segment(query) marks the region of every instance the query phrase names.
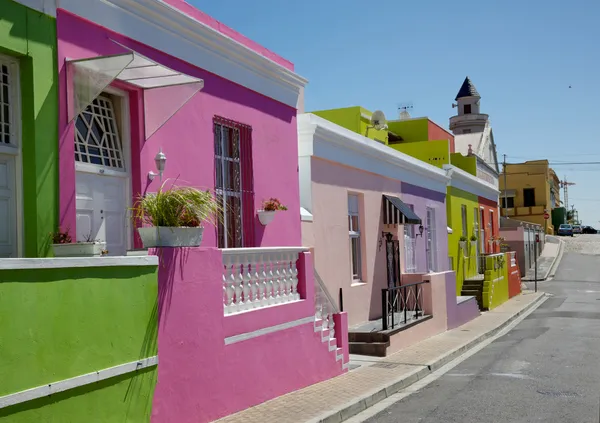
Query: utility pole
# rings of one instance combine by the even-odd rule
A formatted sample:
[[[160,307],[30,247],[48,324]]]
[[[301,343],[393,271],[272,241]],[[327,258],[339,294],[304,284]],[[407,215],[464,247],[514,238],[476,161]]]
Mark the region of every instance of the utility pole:
[[[506,154],[503,155],[504,185],[504,217],[508,219],[507,210],[507,205],[508,207],[507,200],[507,175],[506,158]]]

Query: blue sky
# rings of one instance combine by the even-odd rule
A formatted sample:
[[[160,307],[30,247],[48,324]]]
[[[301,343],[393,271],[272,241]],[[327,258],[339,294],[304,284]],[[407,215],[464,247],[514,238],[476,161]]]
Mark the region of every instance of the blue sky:
[[[219,1],[188,0],[201,10],[294,63],[298,73],[309,79],[305,101],[306,111],[357,105],[373,110],[382,109],[389,118],[396,118],[398,103],[412,102],[412,116],[428,116],[445,127],[456,110],[450,107],[466,75],[470,76],[482,97],[481,111],[490,115],[500,160],[505,153],[509,163],[545,157],[550,160],[561,179],[565,177],[577,184],[569,189],[569,202],[577,208],[585,224],[600,226],[600,165],[560,165],[559,162],[600,162],[600,47],[600,0],[549,1],[535,0],[522,1],[420,0],[411,1],[385,0],[370,3],[356,0],[306,0],[299,2],[276,0],[223,0]]]

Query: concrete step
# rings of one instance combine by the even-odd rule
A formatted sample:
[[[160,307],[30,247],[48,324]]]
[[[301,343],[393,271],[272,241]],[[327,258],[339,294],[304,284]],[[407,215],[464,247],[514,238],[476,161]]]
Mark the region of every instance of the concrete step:
[[[389,342],[384,343],[382,342],[349,342],[349,350],[350,354],[356,354],[372,356],[381,357],[386,357],[387,348],[390,346]]]

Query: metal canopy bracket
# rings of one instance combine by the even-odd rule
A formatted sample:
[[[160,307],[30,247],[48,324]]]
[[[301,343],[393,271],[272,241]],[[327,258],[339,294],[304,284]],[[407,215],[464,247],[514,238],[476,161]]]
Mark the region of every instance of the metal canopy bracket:
[[[75,60],[67,59],[68,71],[72,82],[68,118],[70,123],[93,102],[95,98],[115,80],[121,81],[144,90],[144,127],[147,140],[176,113],[198,92],[204,87],[204,80],[175,71],[152,60],[114,41],[112,41],[129,51],[122,54]]]

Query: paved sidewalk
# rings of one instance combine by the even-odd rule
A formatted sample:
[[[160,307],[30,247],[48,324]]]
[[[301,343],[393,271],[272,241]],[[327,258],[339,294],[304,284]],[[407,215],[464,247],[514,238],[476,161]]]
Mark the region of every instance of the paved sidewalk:
[[[538,259],[537,266],[538,264],[537,281],[545,281],[550,275],[551,271],[555,268],[555,264],[560,257],[562,257],[562,252],[564,248],[564,242],[557,237],[553,236],[547,236],[544,248]],[[523,282],[535,281],[535,268],[533,265],[527,272],[525,277],[521,278]]]
[[[546,299],[545,294],[527,291],[493,310],[488,312],[460,327],[425,340],[396,353],[343,375],[285,395],[219,420],[220,423],[277,423],[324,422],[328,423],[341,422],[410,385],[457,357],[484,340],[494,335],[523,313]]]

